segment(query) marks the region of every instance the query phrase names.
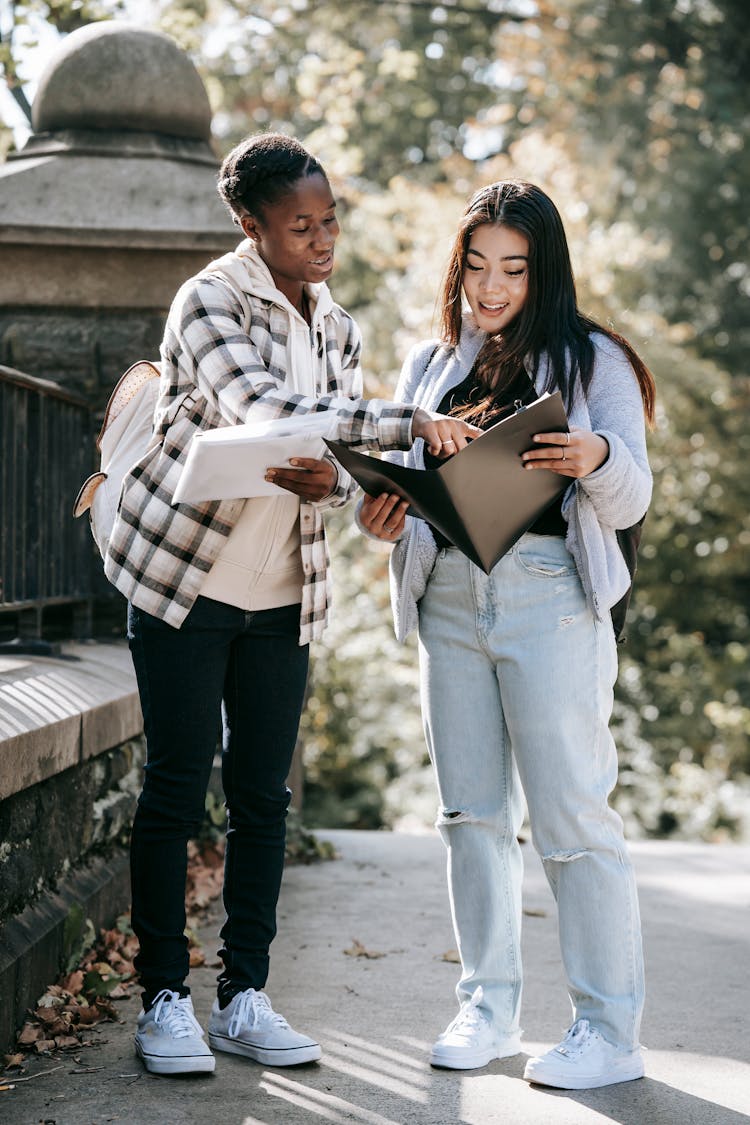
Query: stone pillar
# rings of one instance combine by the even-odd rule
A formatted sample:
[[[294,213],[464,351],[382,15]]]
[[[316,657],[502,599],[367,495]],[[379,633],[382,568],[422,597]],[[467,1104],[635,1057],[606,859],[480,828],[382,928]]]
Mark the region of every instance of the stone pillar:
[[[215,190],[218,160],[211,143],[211,112],[205,88],[189,57],[166,35],[118,21],[92,24],[66,37],[44,71],[33,107],[33,133],[24,148],[0,167],[0,364],[65,384],[84,394],[97,410],[102,407],[119,375],[136,359],[157,357],[164,319],[178,285],[208,261],[232,248],[240,240]]]

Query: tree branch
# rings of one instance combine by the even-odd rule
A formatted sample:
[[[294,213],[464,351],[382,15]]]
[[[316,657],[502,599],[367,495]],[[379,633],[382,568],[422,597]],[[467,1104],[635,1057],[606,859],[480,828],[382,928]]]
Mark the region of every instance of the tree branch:
[[[27,98],[23,89],[20,85],[14,85],[8,84],[8,88],[12,96],[23,112],[29,124],[31,124],[32,118],[32,113],[31,106]]]

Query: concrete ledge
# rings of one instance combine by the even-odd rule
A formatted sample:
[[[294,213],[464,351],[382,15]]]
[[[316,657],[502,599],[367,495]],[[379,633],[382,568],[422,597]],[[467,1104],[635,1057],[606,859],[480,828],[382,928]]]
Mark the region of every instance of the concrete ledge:
[[[0,928],[0,1053],[12,1047],[17,1029],[23,1022],[26,1012],[63,970],[72,954],[76,952],[84,936],[86,919],[90,919],[96,931],[112,925],[118,915],[128,908],[130,899],[128,855],[125,849],[116,849],[109,858],[95,857],[60,884],[56,892],[49,892]]]
[[[62,659],[50,657],[0,656],[0,800],[87,760],[139,734],[143,727],[134,672],[127,647],[124,643],[65,644]]]

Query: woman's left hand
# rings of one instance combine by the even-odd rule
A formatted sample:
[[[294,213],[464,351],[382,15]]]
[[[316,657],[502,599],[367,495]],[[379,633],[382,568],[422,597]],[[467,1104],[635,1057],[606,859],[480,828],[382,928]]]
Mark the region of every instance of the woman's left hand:
[[[299,496],[305,502],[319,501],[329,496],[334,490],[338,481],[338,473],[332,462],[326,459],[317,459],[297,457],[289,460],[292,467],[271,467],[266,471],[265,479]]]
[[[578,427],[571,427],[570,433],[556,432],[535,434],[533,439],[547,448],[532,449],[522,454],[523,467],[528,470],[544,468],[573,478],[582,478],[592,473],[606,461],[609,454],[609,445],[603,437]]]

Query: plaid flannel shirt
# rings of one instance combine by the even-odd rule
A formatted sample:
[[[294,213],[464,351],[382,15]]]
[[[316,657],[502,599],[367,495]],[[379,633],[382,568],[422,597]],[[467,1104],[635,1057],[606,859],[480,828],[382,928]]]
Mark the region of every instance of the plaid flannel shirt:
[[[229,500],[173,505],[172,500],[193,434],[215,427],[307,412],[334,411],[338,420],[338,441],[364,449],[409,449],[414,407],[382,400],[362,398],[361,337],[355,321],[327,295],[331,307],[323,319],[324,334],[317,343],[326,356],[326,394],[316,399],[293,393],[285,385],[288,312],[270,301],[237,292],[223,280],[207,273],[192,278],[178,291],[170,311],[161,348],[161,390],[155,416],[155,435],[159,440],[127,474],[105,562],[106,576],[130,602],[178,629],[189,612],[206,576],[238,518],[245,501]],[[356,489],[341,469],[336,491],[322,502],[300,505],[301,552],[304,576],[300,645],[322,635],[331,602],[330,565],[321,508],[344,504]],[[173,417],[175,400],[190,394]]]

